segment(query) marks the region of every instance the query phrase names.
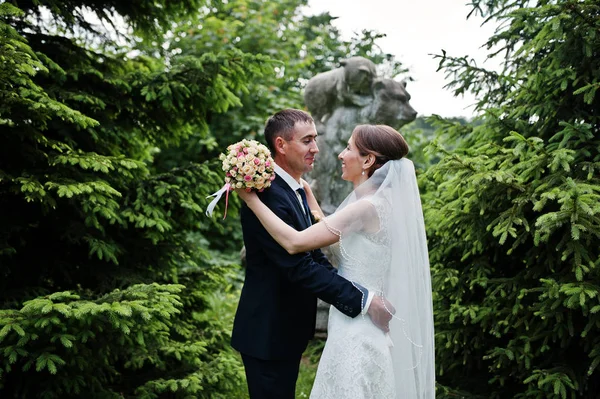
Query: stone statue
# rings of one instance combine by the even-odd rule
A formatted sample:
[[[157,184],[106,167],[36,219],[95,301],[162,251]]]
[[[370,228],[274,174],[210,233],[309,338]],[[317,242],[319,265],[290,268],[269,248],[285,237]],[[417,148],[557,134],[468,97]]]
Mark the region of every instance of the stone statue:
[[[320,119],[314,118],[319,136],[318,143],[320,151],[314,169],[309,176],[311,184],[324,212],[328,214],[332,213],[342,201],[352,190],[351,184],[340,179],[340,163],[337,156],[345,147],[354,127],[359,124],[371,123],[378,124],[385,124],[398,128],[416,118],[417,113],[409,103],[410,97],[406,90],[406,82],[399,82],[392,79],[383,79],[375,78],[371,85],[371,94],[353,93],[364,103],[342,103],[338,99],[330,100],[334,103],[324,107],[325,111],[319,112],[314,111],[315,106],[321,104],[322,98],[315,99],[314,92],[319,91],[313,86],[318,83],[331,88],[331,82],[323,83],[323,76],[331,76],[326,73],[317,75],[307,83],[307,88],[312,87],[313,94],[309,96],[305,95],[306,105],[313,115],[321,115]],[[351,98],[350,93],[346,93],[346,97]]]
[[[305,88],[304,95],[305,104],[315,121],[322,122],[329,117],[336,108],[342,106],[365,106],[373,100],[372,87],[373,82],[376,77],[376,65],[371,61],[362,57],[352,57],[340,62],[341,67],[318,74],[309,80]]]
[[[317,75],[310,79],[306,86],[304,95],[305,105],[314,118],[319,137],[318,144],[320,151],[313,171],[308,175],[308,179],[323,210],[326,215],[333,213],[337,207],[352,190],[351,183],[342,181],[340,165],[337,155],[345,148],[355,126],[359,124],[386,124],[397,128],[416,119],[417,113],[409,103],[410,97],[406,90],[406,82],[399,82],[392,79],[382,79],[377,77],[375,63],[362,57],[353,57],[341,62],[341,67]],[[318,304],[316,324],[316,337],[326,337],[329,304],[319,300]],[[332,252],[325,248],[324,252],[336,267],[337,262]]]

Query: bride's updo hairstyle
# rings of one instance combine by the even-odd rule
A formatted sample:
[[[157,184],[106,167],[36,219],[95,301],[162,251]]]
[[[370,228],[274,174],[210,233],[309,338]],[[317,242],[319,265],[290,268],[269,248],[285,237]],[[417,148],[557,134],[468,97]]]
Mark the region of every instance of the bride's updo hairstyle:
[[[352,134],[354,144],[361,156],[374,155],[376,160],[372,167],[368,171],[369,177],[378,169],[388,161],[401,159],[408,154],[409,150],[408,144],[400,133],[391,127],[386,125],[365,125],[357,125]]]

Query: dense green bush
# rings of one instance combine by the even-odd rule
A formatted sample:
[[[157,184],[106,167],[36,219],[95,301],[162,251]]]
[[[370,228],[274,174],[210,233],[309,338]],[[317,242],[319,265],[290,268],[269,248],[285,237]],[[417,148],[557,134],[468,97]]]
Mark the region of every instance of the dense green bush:
[[[0,396],[14,398],[197,397],[228,398],[245,384],[241,364],[229,347],[230,326],[223,319],[205,317],[215,290],[225,291],[237,269],[230,257],[213,251],[205,233],[221,227],[202,213],[206,198],[223,179],[201,158],[172,165],[155,161],[158,153],[205,129],[210,116],[241,104],[234,93],[244,89],[248,81],[272,69],[267,58],[232,49],[190,57],[157,57],[110,39],[114,32],[88,23],[84,16],[92,11],[109,25],[112,11],[120,14],[131,31],[129,39],[157,36],[176,19],[201,7],[201,1],[124,2],[44,1],[38,2],[16,1],[0,4],[0,208]]]
[[[596,0],[522,1],[473,1],[475,11],[501,23],[497,33],[488,40],[488,48],[505,57],[502,72],[486,71],[465,58],[440,57],[440,66],[454,78],[452,86],[457,94],[469,89],[479,95],[480,124],[476,126],[437,122],[444,142],[456,147],[442,154],[441,160],[426,172],[424,204],[431,251],[436,328],[437,366],[440,398],[597,398],[600,394],[600,189],[600,95],[600,6]]]

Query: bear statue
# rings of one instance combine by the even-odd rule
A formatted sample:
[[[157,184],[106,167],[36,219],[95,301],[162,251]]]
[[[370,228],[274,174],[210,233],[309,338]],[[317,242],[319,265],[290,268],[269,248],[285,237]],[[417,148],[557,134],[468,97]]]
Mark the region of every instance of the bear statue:
[[[373,99],[372,85],[377,75],[375,63],[363,57],[351,57],[340,62],[341,67],[325,72],[316,75],[308,81],[304,93],[304,102],[315,121],[324,123],[337,106],[367,106]]]
[[[406,90],[406,82],[399,82],[392,79],[376,79],[374,71],[370,64],[361,61],[357,63],[345,63],[345,69],[339,69],[321,75],[316,82],[311,79],[306,87],[305,104],[313,116],[319,136],[318,141],[319,151],[314,169],[307,177],[326,215],[331,214],[352,190],[352,184],[341,179],[341,166],[337,156],[344,149],[353,130],[358,124],[385,124],[397,128],[416,119],[417,113],[410,104],[410,96]],[[322,337],[326,336],[329,305],[319,299],[316,324],[316,334]],[[333,264],[337,265],[335,252],[325,248],[323,250]],[[321,86],[315,84],[320,80],[326,81],[327,85]],[[348,86],[340,85],[340,81],[352,83]],[[367,69],[360,69],[360,64],[369,65]],[[367,91],[366,85],[370,79],[372,84]],[[335,74],[335,79],[326,77]]]
[[[418,114],[410,104],[410,96],[406,89],[406,81],[401,82],[391,79],[377,79],[372,86],[373,96],[371,102],[361,107],[345,105],[335,108],[324,123],[314,119],[319,136],[318,141],[319,151],[314,169],[309,175],[311,185],[318,199],[325,214],[331,214],[352,190],[352,185],[340,178],[341,173],[339,160],[337,158],[338,154],[345,148],[353,130],[358,124],[385,124],[397,128],[414,120]]]

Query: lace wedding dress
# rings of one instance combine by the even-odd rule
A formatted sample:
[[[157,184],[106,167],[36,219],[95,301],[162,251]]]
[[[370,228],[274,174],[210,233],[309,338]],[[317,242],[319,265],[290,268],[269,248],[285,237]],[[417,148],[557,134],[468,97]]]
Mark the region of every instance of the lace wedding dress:
[[[328,336],[311,393],[310,399],[435,399],[435,389],[433,338],[433,323],[430,274],[422,212],[412,162],[402,160],[389,162],[347,198],[335,213],[324,220],[328,228],[340,237],[340,242],[330,247],[337,258],[340,275],[367,288],[372,293],[385,296],[396,308],[388,335],[374,325],[368,315],[359,315],[352,319],[331,306],[329,313]],[[357,212],[350,225],[343,225],[334,215],[358,201],[368,201],[373,212]],[[374,219],[378,220],[379,231],[370,234],[364,226]]]
[[[319,365],[310,399],[319,399],[396,398],[390,347],[384,332],[375,326],[367,315],[351,318],[338,311],[334,306],[329,309],[328,338]],[[380,292],[386,267],[389,263],[389,238],[384,231],[374,235],[354,234],[344,241],[344,245],[360,246],[363,250],[359,258],[353,262],[343,260],[339,266],[339,274],[349,280],[360,284],[371,292]],[[337,244],[333,250],[340,250]]]

